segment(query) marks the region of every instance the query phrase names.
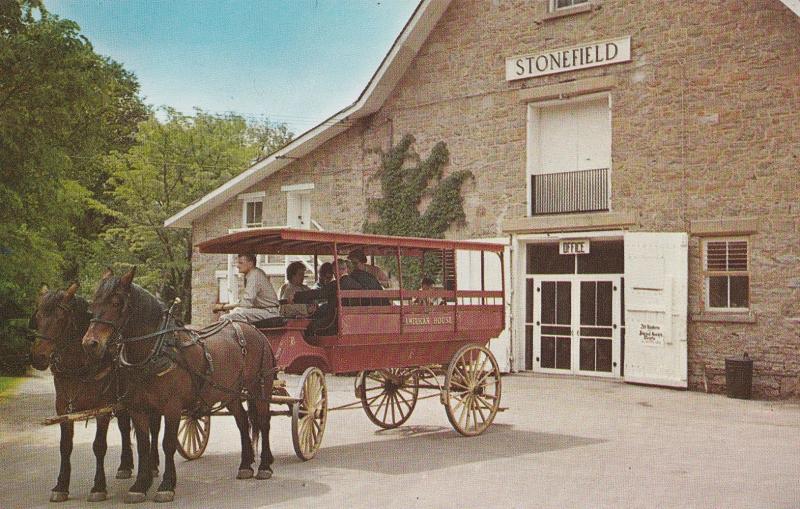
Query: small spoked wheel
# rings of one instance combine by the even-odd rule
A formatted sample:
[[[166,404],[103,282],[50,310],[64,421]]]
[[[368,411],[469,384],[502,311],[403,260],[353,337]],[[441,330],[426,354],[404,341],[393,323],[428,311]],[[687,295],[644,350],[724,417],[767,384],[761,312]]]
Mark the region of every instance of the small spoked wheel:
[[[410,418],[418,399],[418,378],[415,369],[395,368],[362,372],[359,376],[360,381],[358,391],[362,406],[369,419],[378,426],[385,429],[395,428],[403,424]]]
[[[292,440],[294,449],[297,456],[304,461],[312,459],[318,451],[321,444],[326,424],[328,409],[328,399],[327,388],[324,375],[320,369],[311,366],[304,373],[301,379],[298,397],[300,401],[292,405]]]
[[[211,416],[207,415],[196,417],[189,415],[183,415],[179,426],[178,435],[177,450],[180,455],[187,460],[193,460],[199,458],[204,452],[208,443],[210,434]]]
[[[500,373],[496,359],[487,348],[477,345],[466,345],[457,352],[448,366],[443,396],[443,400],[448,419],[456,431],[467,436],[474,436],[483,433],[492,423],[499,409],[501,394],[501,382]]]

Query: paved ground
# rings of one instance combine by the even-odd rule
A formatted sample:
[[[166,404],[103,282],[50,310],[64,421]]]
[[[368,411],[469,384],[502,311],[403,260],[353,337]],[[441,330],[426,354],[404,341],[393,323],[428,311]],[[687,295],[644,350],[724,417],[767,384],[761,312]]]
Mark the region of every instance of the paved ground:
[[[732,400],[723,397],[642,387],[603,381],[518,375],[503,378],[503,404],[509,406],[486,435],[464,439],[453,432],[437,399],[422,400],[407,426],[393,431],[377,432],[360,410],[334,412],[330,416],[322,450],[316,459],[302,464],[293,454],[287,418],[279,417],[274,420],[272,443],[276,458],[275,475],[271,481],[235,481],[239,444],[232,418],[220,417],[213,421],[210,446],[201,460],[177,463],[179,482],[176,501],[166,507],[434,507],[705,507],[800,508],[800,408],[799,404]],[[37,426],[40,417],[52,414],[51,381],[41,376],[26,380],[16,397],[0,401],[0,508],[45,507],[58,470],[58,428]],[[60,507],[85,507],[93,473],[92,443],[94,424],[77,426],[70,501]],[[113,480],[119,456],[119,436],[113,426],[107,465],[110,500],[98,507],[119,506],[130,481]],[[328,377],[334,405],[352,400],[352,379]],[[165,507],[148,502],[139,507]]]

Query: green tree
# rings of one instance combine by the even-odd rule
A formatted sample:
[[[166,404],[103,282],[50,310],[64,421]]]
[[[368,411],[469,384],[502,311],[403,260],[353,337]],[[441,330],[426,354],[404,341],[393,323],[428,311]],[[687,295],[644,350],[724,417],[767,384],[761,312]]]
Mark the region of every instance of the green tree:
[[[463,224],[466,220],[461,193],[462,184],[474,176],[469,170],[458,170],[444,177],[444,169],[449,161],[449,152],[444,142],[438,142],[424,160],[411,150],[415,140],[412,135],[406,135],[387,152],[382,154],[382,166],[376,177],[380,179],[382,196],[369,202],[368,212],[375,217],[375,221],[366,220],[362,229],[365,233],[434,238],[443,238],[447,230],[454,224]],[[414,259],[403,260],[403,286],[407,288],[417,288],[421,277],[419,262]],[[426,261],[426,267],[432,268],[431,273],[435,273],[441,265],[432,254]],[[394,263],[390,257],[384,263],[392,273]],[[431,199],[424,211],[419,210],[425,197]]]
[[[110,154],[105,160],[111,174],[108,184],[116,213],[115,223],[102,234],[109,247],[106,257],[123,265],[138,265],[137,282],[155,292],[167,302],[177,296],[182,300],[186,320],[190,321],[191,273],[190,261],[192,249],[190,231],[163,228],[165,220],[208,192],[226,182],[248,167],[258,157],[273,152],[290,141],[292,135],[283,125],[277,126],[268,123],[250,126],[240,116],[215,117],[197,109],[192,117],[166,108],[164,121],[159,121],[155,115],[139,125],[135,144],[127,152]]]
[[[95,197],[107,178],[99,164],[108,150],[125,150],[130,145],[137,122],[146,117],[146,109],[139,98],[137,79],[118,64],[97,54],[75,23],[49,14],[37,0],[1,0],[0,5],[0,201],[3,205],[0,209],[0,309],[17,310],[15,316],[29,313],[42,280],[58,286],[67,278],[74,278],[93,249],[93,240],[109,219],[110,210]],[[21,348],[8,317],[0,323],[0,357],[5,349],[17,350]]]

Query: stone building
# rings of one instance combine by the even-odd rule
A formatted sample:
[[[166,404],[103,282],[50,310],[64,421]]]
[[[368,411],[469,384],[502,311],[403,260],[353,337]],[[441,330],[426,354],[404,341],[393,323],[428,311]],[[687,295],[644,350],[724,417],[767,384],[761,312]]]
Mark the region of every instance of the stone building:
[[[684,1],[554,0],[423,0],[357,101],[168,220],[166,226],[191,228],[194,243],[243,227],[281,225],[358,232],[365,218],[367,198],[378,195],[379,154],[408,133],[416,137],[415,150],[425,156],[436,142],[445,141],[451,155],[446,172],[469,169],[476,177],[462,188],[468,222],[447,232],[450,238],[505,238],[512,254],[508,281],[510,312],[507,360],[512,369],[612,377],[628,381],[718,391],[724,389],[724,358],[746,352],[755,361],[754,388],[757,397],[788,397],[800,394],[800,8],[790,0]],[[195,253],[193,257],[193,318],[208,322],[212,303],[233,297],[230,262],[223,256]],[[270,256],[260,261],[273,275],[282,273],[284,260]]]

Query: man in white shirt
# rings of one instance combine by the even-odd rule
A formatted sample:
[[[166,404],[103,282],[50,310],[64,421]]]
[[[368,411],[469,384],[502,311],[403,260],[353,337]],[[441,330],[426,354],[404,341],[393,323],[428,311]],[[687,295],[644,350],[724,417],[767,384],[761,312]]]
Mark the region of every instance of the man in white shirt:
[[[237,269],[244,275],[245,283],[245,290],[242,299],[237,303],[215,304],[213,311],[231,311],[220,316],[220,320],[229,320],[244,321],[251,323],[280,316],[279,311],[279,302],[275,291],[264,271],[256,266],[256,256],[251,254],[240,254],[237,258]]]

